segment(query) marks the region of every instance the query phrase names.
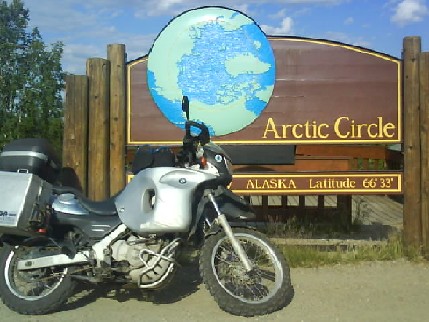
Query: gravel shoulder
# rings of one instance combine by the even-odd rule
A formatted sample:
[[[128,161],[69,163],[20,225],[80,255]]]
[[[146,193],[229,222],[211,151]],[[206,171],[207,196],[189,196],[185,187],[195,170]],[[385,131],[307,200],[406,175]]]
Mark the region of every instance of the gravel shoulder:
[[[289,305],[282,310],[266,316],[247,318],[246,321],[315,321],[319,322],[330,321],[399,321],[422,321],[427,318],[429,303],[429,263],[416,264],[405,261],[393,262],[368,262],[350,265],[339,265],[331,267],[309,268],[298,268],[290,270],[294,291],[294,295]],[[1,321],[11,321],[15,322],[26,321],[63,321],[101,321],[105,322],[116,321],[203,321],[207,322],[216,321],[228,322],[245,320],[222,312],[202,284],[196,267],[187,266],[179,270],[170,286],[158,292],[143,292],[134,288],[116,288],[111,285],[103,285],[91,290],[91,285],[84,284],[78,293],[64,306],[62,311],[43,316],[21,316],[11,311],[0,303]]]

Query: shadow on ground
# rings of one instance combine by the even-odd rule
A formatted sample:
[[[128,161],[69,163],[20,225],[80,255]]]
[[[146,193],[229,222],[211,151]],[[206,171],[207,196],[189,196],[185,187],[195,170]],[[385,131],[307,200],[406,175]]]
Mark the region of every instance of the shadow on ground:
[[[100,298],[109,298],[121,302],[125,302],[133,299],[138,301],[151,302],[155,304],[169,304],[177,302],[197,291],[201,287],[202,283],[197,264],[178,268],[172,280],[166,287],[159,290],[148,290],[140,289],[135,285],[127,285],[111,283],[94,284],[86,283],[80,283],[73,297],[71,297],[61,311],[67,311],[88,305]]]

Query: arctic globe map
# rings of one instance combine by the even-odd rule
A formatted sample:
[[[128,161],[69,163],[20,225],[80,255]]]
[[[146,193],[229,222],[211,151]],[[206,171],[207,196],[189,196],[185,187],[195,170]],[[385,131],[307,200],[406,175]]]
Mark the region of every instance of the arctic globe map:
[[[188,96],[190,101],[190,120],[204,122],[209,128],[212,135],[219,136],[239,131],[254,121],[262,112],[271,97],[275,81],[275,59],[270,43],[259,27],[252,19],[237,11],[219,7],[206,7],[188,11],[172,20],[157,37],[149,53],[147,79],[150,92],[159,109],[169,121],[180,128],[184,128],[185,120],[181,107],[181,102],[184,95]]]

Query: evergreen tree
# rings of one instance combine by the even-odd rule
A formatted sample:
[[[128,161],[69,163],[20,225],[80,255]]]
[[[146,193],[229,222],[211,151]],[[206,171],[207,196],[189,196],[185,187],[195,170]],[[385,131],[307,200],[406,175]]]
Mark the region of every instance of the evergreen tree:
[[[28,25],[29,19],[29,12],[24,6],[22,0],[13,0],[9,4],[5,1],[0,1],[0,149],[7,143],[14,139],[29,137],[43,137],[49,139],[59,152],[62,145],[62,117],[63,109],[61,93],[64,86],[64,77],[60,61],[63,50],[62,42],[57,42],[48,48],[43,41],[38,28],[29,29]]]

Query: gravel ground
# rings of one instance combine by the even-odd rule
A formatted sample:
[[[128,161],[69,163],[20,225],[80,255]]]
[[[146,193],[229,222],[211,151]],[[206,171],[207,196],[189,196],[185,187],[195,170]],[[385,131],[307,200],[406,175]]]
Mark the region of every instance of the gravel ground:
[[[429,264],[416,264],[405,261],[393,262],[370,262],[358,264],[316,268],[298,268],[290,270],[294,291],[294,295],[289,305],[282,310],[269,315],[244,319],[227,314],[219,309],[214,300],[205,289],[200,280],[197,268],[190,266],[184,267],[178,273],[170,286],[160,291],[149,293],[134,289],[113,289],[111,285],[98,286],[95,290],[91,290],[88,285],[84,284],[87,289],[82,288],[59,312],[43,316],[19,316],[0,303],[0,313],[1,321],[41,321],[45,322],[56,321],[101,321],[105,322],[116,321],[188,321],[202,321],[206,322],[217,321],[227,322],[232,321],[315,321],[319,322],[330,321],[378,321],[401,322],[426,321],[429,314]]]

